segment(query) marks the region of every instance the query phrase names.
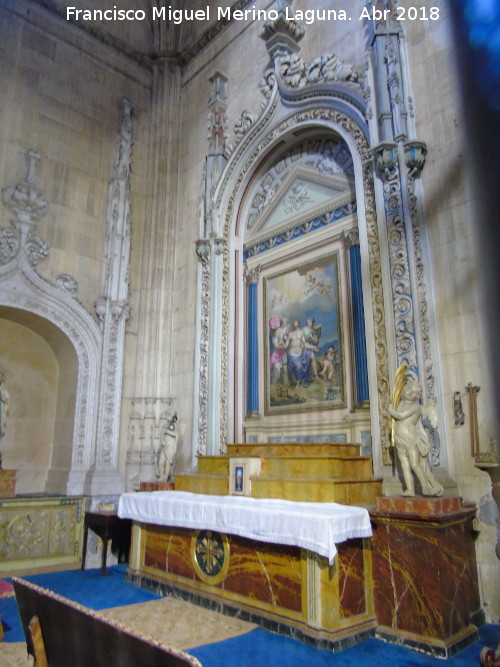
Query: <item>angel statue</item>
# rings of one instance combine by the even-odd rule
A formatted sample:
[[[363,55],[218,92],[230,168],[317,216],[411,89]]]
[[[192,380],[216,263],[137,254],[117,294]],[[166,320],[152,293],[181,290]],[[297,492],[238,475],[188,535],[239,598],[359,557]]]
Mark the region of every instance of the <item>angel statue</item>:
[[[429,438],[422,423],[422,415],[426,416],[435,429],[437,425],[437,414],[434,405],[421,406],[422,390],[420,384],[412,378],[406,378],[407,365],[402,365],[397,372],[394,390],[391,397],[392,401],[388,409],[393,419],[392,430],[392,444],[396,449],[401,466],[406,487],[403,496],[415,497],[415,484],[413,474],[421,484],[423,496],[442,496],[443,488],[432,474],[427,458],[431,445]]]

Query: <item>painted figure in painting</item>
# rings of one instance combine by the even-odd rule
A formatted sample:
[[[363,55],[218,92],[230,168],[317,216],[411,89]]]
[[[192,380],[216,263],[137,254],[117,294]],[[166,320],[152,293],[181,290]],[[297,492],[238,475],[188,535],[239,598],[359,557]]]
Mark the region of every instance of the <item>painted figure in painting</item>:
[[[314,346],[318,346],[321,334],[322,324],[315,325],[315,318],[311,316],[307,318],[307,324],[303,329],[304,337],[307,343]]]
[[[278,382],[282,373],[283,384],[288,385],[288,378],[287,359],[286,346],[290,330],[287,317],[282,317],[280,321],[276,316],[270,317],[271,341],[271,345],[272,351],[270,357],[270,363],[271,381],[274,383]]]
[[[393,400],[388,409],[394,420],[393,438],[403,473],[406,488],[402,495],[407,496],[415,496],[415,484],[413,474],[421,484],[423,496],[441,496],[444,489],[434,477],[427,460],[430,449],[430,441],[422,423],[422,414],[427,413],[428,417],[430,411],[421,405],[422,390],[418,382],[412,379],[407,379],[402,387],[400,395],[401,400]]]
[[[315,353],[319,351],[318,346],[308,343],[305,338],[303,331],[300,327],[300,320],[293,320],[293,330],[289,334],[287,339],[286,348],[288,355],[288,366],[296,381],[296,389],[300,383],[307,384],[311,370],[315,380],[318,380]]]
[[[337,374],[336,369],[337,359],[337,355],[334,346],[330,345],[324,359],[323,364],[322,370],[319,372],[318,376],[328,381],[335,381]]]

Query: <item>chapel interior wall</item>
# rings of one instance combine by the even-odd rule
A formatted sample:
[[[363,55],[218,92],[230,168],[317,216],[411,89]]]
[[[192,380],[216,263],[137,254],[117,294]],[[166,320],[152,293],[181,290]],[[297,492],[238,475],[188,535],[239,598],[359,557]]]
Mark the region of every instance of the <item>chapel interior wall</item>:
[[[40,159],[35,169],[35,181],[48,203],[48,213],[39,219],[35,232],[48,246],[48,258],[38,263],[37,271],[50,282],[61,273],[70,274],[78,283],[78,299],[96,320],[94,302],[102,294],[102,285],[109,183],[114,162],[121,101],[125,96],[134,107],[134,141],[131,192],[133,214],[129,301],[131,305],[131,316],[127,323],[124,383],[124,396],[133,384],[142,264],[142,239],[149,172],[147,167],[151,72],[39,7],[21,1],[13,8],[8,4],[0,8],[0,55],[3,65],[0,72],[2,99],[0,130],[0,187],[14,186],[26,177],[26,151],[32,147],[40,153]],[[71,453],[74,423],[70,404],[62,405],[76,390],[77,370],[61,358],[60,395],[56,393],[58,421],[52,422],[53,434],[45,440],[59,443],[53,453],[55,467],[66,466]],[[9,228],[12,214],[3,204],[0,208],[0,227]],[[53,355],[47,350],[47,363],[53,363]],[[43,483],[41,479],[35,482],[36,491]],[[16,378],[17,367],[9,370]]]

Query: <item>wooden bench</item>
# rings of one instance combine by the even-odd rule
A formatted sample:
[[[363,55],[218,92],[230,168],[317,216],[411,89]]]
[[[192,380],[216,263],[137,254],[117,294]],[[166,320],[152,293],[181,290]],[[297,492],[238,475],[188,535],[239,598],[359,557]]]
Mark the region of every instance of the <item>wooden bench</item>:
[[[108,667],[115,665],[122,667],[137,667],[142,664],[151,667],[181,667],[187,665],[194,667],[200,667],[201,663],[194,657],[180,650],[162,643],[146,635],[141,634],[84,606],[67,599],[51,591],[19,578],[13,578],[13,584],[26,639],[28,652],[35,657],[35,667]]]

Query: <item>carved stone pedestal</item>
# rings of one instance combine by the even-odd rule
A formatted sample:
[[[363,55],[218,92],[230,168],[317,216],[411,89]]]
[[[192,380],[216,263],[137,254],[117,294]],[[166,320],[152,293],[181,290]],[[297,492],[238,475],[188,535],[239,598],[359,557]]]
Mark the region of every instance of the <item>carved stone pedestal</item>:
[[[15,496],[16,475],[16,470],[0,469],[0,498],[6,498]]]
[[[471,504],[463,505],[458,497],[424,498],[382,497],[377,499],[376,509],[371,512],[374,534],[372,543],[375,610],[378,623],[377,633],[381,638],[446,659],[477,639],[477,629],[473,623],[482,622],[472,521],[477,508]]]

